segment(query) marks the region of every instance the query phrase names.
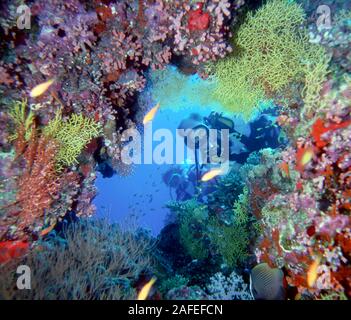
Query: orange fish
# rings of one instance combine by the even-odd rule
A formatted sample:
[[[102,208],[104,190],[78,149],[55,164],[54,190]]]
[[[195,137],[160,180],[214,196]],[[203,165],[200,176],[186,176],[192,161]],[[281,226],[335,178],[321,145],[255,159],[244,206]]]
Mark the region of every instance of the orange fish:
[[[156,280],[156,279],[154,276],[150,281],[146,283],[140,291],[138,295],[137,300],[146,300],[152,287]]]
[[[144,125],[151,121],[152,121],[155,116],[157,112],[160,107],[160,103],[156,104],[156,106],[151,109],[144,117],[143,122]]]
[[[317,279],[318,275],[317,270],[320,263],[320,257],[317,257],[315,261],[313,261],[308,270],[307,275],[307,283],[309,287],[313,287]]]
[[[45,236],[46,235],[53,230],[56,224],[55,223],[50,226],[42,230],[40,233],[41,236]]]
[[[306,147],[308,148],[302,147],[298,149],[296,155],[296,170],[303,172],[304,169],[307,164],[313,159],[314,153],[313,148],[311,147]]]
[[[24,241],[2,241],[4,242],[0,242],[0,263],[5,263],[15,258],[21,257],[22,256],[28,251],[29,247],[29,243]]]
[[[30,92],[30,96],[33,98],[35,98],[45,93],[54,82],[54,79],[51,79],[34,87]]]
[[[201,177],[201,181],[205,182],[210,180],[221,174],[222,174],[223,170],[219,168],[220,169],[213,169],[206,173]]]
[[[279,165],[280,169],[284,172],[287,178],[290,178],[290,172],[288,163],[284,161],[285,162],[283,162]]]

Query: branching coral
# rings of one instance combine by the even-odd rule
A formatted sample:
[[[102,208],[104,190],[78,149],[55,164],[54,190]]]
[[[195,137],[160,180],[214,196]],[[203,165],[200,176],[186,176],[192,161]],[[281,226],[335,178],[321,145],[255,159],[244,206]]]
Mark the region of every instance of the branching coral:
[[[78,176],[74,173],[66,173],[61,176],[57,176],[55,164],[58,147],[54,141],[41,137],[38,141],[34,140],[31,141],[25,154],[26,158],[26,171],[20,177],[18,181],[18,190],[16,196],[16,204],[18,204],[19,212],[13,214],[18,215],[18,219],[16,218],[12,226],[17,234],[25,230],[37,232],[46,223],[50,224],[55,223],[56,216],[50,216],[50,210],[55,201],[60,198],[60,194],[65,188],[74,190],[79,186],[78,181]],[[70,204],[64,203],[65,207]]]
[[[5,212],[1,219],[0,225],[2,233],[0,237],[15,238],[24,238],[33,233],[38,233],[45,223],[54,224],[56,217],[50,215],[50,209],[53,203],[60,198],[60,194],[65,188],[72,189],[77,188],[77,176],[73,173],[65,173],[60,176],[56,175],[55,158],[58,150],[58,146],[55,142],[44,137],[40,137],[32,135],[23,154],[25,162],[25,170],[21,172],[16,184],[17,190],[16,197],[16,201],[2,208]],[[65,203],[65,207],[70,204]]]
[[[323,85],[327,79],[328,69],[328,63],[330,59],[325,53],[324,49],[320,46],[320,53],[318,54],[320,58],[316,63],[310,63],[306,62],[304,88],[302,92],[303,99],[304,105],[301,111],[303,115],[309,116],[310,119],[313,114],[317,112],[320,107],[321,95]]]
[[[249,191],[247,187],[244,187],[243,192],[244,193],[240,194],[238,200],[235,201],[233,210],[234,216],[234,223],[238,225],[243,225],[247,223],[248,223],[249,219],[248,210],[249,212],[248,204],[249,206]]]
[[[250,12],[244,24],[239,28],[236,40],[237,46],[243,50],[243,54],[247,60],[250,69],[248,75],[252,84],[260,87],[267,93],[276,92],[295,79],[301,71],[301,60],[304,56],[305,52],[305,47],[308,43],[304,36],[299,34],[298,28],[304,20],[304,13],[302,9],[294,3],[281,0],[275,0],[268,2],[254,14]]]
[[[118,225],[112,224],[104,220],[88,220],[86,221],[79,221],[69,227],[65,232],[64,239],[57,236],[46,242],[42,242],[21,262],[31,268],[31,290],[15,290],[13,284],[17,282],[14,277],[18,261],[0,267],[0,293],[3,299],[56,299],[63,300],[72,299],[76,300],[123,299],[136,299],[136,293],[133,287],[134,283],[142,272],[147,272],[151,267],[150,251],[153,243],[147,238],[138,235],[134,228],[124,229]]]
[[[13,122],[16,128],[13,134],[9,136],[9,140],[16,140],[15,146],[16,152],[20,155],[24,150],[25,144],[29,141],[32,136],[33,132],[34,122],[34,115],[30,109],[28,112],[27,103],[24,99],[23,101],[16,101],[13,106],[9,113],[9,115]]]
[[[228,57],[217,62],[215,66],[214,72],[217,82],[217,86],[214,91],[214,98],[218,100],[224,108],[233,113],[238,114],[242,114],[245,119],[250,119],[253,115],[254,112],[260,108],[259,102],[264,99],[264,91],[258,87],[249,87],[248,82],[250,77],[248,73],[250,67],[248,61],[242,60],[232,56],[228,56]]]

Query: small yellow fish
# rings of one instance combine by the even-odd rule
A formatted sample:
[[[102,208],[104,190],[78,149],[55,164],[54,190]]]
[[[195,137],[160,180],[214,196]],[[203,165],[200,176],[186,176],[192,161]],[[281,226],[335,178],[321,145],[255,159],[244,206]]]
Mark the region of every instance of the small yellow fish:
[[[152,121],[156,114],[160,106],[159,102],[157,105],[156,103],[156,106],[151,109],[144,117],[143,122],[144,125],[151,121]]]
[[[317,270],[320,263],[320,257],[317,257],[315,261],[313,261],[313,262],[310,266],[307,273],[307,283],[309,287],[313,287],[314,284],[317,279],[318,275]]]
[[[41,95],[46,92],[49,88],[54,82],[54,79],[51,79],[34,87],[30,92],[30,96],[33,98],[35,98]]]
[[[148,296],[153,284],[155,283],[156,279],[154,276],[149,282],[145,284],[138,294],[137,300],[146,300]]]
[[[301,165],[304,166],[312,160],[313,156],[314,155],[312,150],[311,149],[307,149],[309,150],[306,150],[302,157],[301,161]]]
[[[53,230],[56,225],[56,223],[55,223],[50,226],[42,230],[40,233],[41,236],[45,236],[46,235]]]
[[[223,171],[220,167],[219,169],[213,169],[206,173],[201,177],[201,181],[205,182],[210,180],[223,173]]]

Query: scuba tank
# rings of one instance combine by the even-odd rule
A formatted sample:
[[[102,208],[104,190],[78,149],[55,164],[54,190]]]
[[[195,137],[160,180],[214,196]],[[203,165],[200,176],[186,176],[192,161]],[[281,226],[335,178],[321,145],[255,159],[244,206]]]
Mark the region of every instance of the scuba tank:
[[[199,152],[203,152],[205,150],[199,150],[200,146],[206,144],[208,147],[208,142],[209,130],[208,125],[204,124],[203,117],[197,114],[191,114],[187,119],[182,120],[177,129],[183,129],[184,133],[177,132],[184,138],[185,144],[188,148],[194,150],[195,161],[196,167],[196,175],[197,181],[200,179],[199,174]],[[202,159],[208,159],[207,149],[206,154],[202,154]],[[186,131],[190,129],[192,131]],[[191,140],[191,144],[189,143]]]

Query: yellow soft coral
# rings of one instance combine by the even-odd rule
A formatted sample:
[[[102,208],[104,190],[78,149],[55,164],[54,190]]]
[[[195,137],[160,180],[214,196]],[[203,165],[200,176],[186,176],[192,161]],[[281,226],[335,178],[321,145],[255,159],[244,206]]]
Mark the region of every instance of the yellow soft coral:
[[[234,217],[234,221],[236,225],[245,225],[249,220],[248,212],[249,200],[249,190],[247,186],[245,186],[243,190],[243,193],[239,195],[239,199],[235,201],[233,209]]]
[[[92,139],[99,136],[101,132],[101,126],[92,119],[87,118],[80,114],[72,114],[65,122],[62,118],[62,114],[57,111],[55,118],[51,120],[44,130],[44,134],[56,140],[59,144],[59,150],[56,158],[58,169],[62,169],[63,166],[69,166],[78,162],[77,158],[87,143]]]
[[[211,232],[209,234],[209,238],[212,243],[223,258],[226,264],[231,267],[235,267],[246,259],[248,254],[249,234],[246,225],[244,224],[222,225],[216,218],[211,218],[209,223]]]
[[[320,47],[319,46],[319,50],[316,51],[315,58],[312,63],[307,61],[305,71],[305,76],[304,87],[302,93],[304,104],[302,112],[303,115],[309,116],[320,108],[321,98],[320,94],[322,90],[324,82],[326,81],[328,72],[329,72],[328,67],[330,57],[326,55],[324,48]]]
[[[247,62],[252,84],[264,88],[266,93],[277,91],[282,88],[296,77],[300,71],[302,50],[307,39],[303,35],[298,33],[298,27],[304,22],[304,13],[301,7],[294,3],[289,3],[285,0],[274,0],[269,2],[255,13],[250,12],[244,24],[239,28],[236,40],[237,46],[243,50]]]
[[[258,87],[249,87],[249,80],[250,77],[247,71],[249,70],[246,66],[248,62],[244,59],[240,59],[232,56],[225,59],[218,61],[215,67],[215,78],[217,82],[217,85],[214,90],[214,98],[219,101],[224,108],[230,112],[242,114],[245,119],[249,119],[253,114],[253,112],[259,108],[259,102],[264,99],[264,91]]]
[[[260,106],[260,101],[269,98],[273,98],[277,93],[281,93],[290,83],[304,80],[305,67],[307,59],[314,66],[315,50],[310,48],[317,46],[309,43],[306,31],[300,28],[305,19],[303,11],[299,5],[282,0],[271,0],[255,13],[249,13],[246,20],[240,27],[234,38],[234,53],[211,66],[217,83],[214,95],[221,104],[230,111],[243,114],[245,118],[250,118]]]

